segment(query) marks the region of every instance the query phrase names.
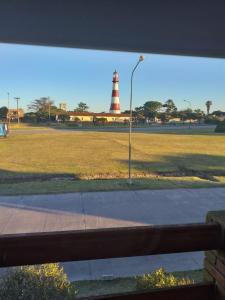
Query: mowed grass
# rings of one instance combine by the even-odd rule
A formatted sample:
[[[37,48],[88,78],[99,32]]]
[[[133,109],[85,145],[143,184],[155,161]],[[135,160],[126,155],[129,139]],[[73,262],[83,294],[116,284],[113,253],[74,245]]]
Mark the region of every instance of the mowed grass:
[[[115,179],[126,178],[128,161],[128,134],[124,132],[70,131],[52,130],[35,133],[28,130],[25,134],[18,132],[13,133],[6,139],[0,139],[0,192],[9,190],[16,179],[27,181],[29,178],[34,181],[24,184],[30,186],[43,186],[43,190],[52,192],[86,190],[104,190],[104,184],[109,189],[113,182],[113,188],[128,189],[126,182],[115,184]],[[147,188],[147,186],[155,188],[175,186],[185,186],[187,182],[195,185],[196,181],[201,187],[206,185],[205,175],[213,176],[214,182],[209,183],[214,186],[219,183],[224,184],[225,166],[225,135],[215,133],[211,131],[197,132],[186,131],[183,133],[179,132],[168,133],[133,133],[133,142],[132,173],[134,178],[139,178],[136,182],[137,188]],[[49,182],[35,182],[35,177],[39,180],[47,175],[60,178],[62,176],[71,176],[69,181],[65,180],[60,183],[56,178]],[[88,187],[88,181],[80,182],[70,180],[74,178],[79,179],[89,180],[102,179]],[[150,179],[148,183],[140,182],[140,178]],[[13,182],[6,182],[11,178]],[[111,182],[103,179],[111,179]],[[22,184],[17,182],[18,186]]]
[[[117,178],[126,176],[127,172],[128,154],[128,136],[126,133],[116,132],[60,131],[55,131],[39,133],[13,134],[6,139],[0,139],[0,176],[16,176],[36,174],[67,174],[76,175],[82,178]],[[213,172],[218,176],[225,171],[225,135],[219,135],[212,133],[206,135],[202,135],[147,133],[133,133],[133,162],[132,167],[134,176],[163,172],[179,171],[183,169]]]
[[[215,182],[198,178],[199,177],[165,177],[159,176],[155,177],[153,176],[147,179],[133,179],[132,185],[129,184],[127,180],[123,179],[111,180],[73,180],[75,181],[61,180],[51,181],[47,180],[43,182],[39,181],[23,182],[20,183],[0,184],[0,195],[20,195],[65,193],[80,192],[108,191],[121,190],[132,190],[155,189],[167,189],[194,188],[200,188],[221,187],[225,186],[225,177],[220,177],[218,181]]]

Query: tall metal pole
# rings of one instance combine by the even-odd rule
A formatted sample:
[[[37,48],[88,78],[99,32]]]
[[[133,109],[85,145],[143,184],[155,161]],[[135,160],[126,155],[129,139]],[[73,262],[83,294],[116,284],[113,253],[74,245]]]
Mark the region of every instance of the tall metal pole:
[[[15,97],[15,98],[17,102],[17,122],[19,125],[19,102],[20,98],[19,97]]]
[[[131,75],[130,88],[130,110],[129,127],[129,144],[128,149],[129,147],[128,167],[128,177],[129,177],[128,181],[131,186],[132,183],[131,166],[132,147],[132,138],[131,140],[132,134],[132,110],[133,92],[133,77],[134,73],[140,62],[144,60],[144,57],[142,56],[140,56],[139,60],[135,66],[133,70]]]
[[[192,107],[191,102],[187,100],[184,100],[185,103],[186,101],[189,105],[190,110]]]

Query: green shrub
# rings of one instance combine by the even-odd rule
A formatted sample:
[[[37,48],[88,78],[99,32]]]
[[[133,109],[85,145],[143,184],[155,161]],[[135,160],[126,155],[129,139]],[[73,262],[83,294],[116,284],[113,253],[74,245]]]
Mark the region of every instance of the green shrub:
[[[191,284],[194,282],[188,278],[178,278],[173,275],[169,273],[166,273],[164,269],[162,268],[161,268],[149,274],[145,274],[142,276],[138,276],[137,279],[137,288],[140,289],[146,289],[157,288],[170,287],[180,285],[184,285]]]
[[[46,300],[55,299],[53,300],[70,299],[74,299],[75,295],[77,294],[77,290],[70,283],[63,269],[57,264],[44,264],[46,265],[32,266],[26,266],[18,268],[14,268],[6,273],[0,280],[0,299],[3,300]]]
[[[217,119],[219,118],[211,116],[206,116],[204,123],[207,124],[212,125],[216,125],[220,123],[221,121]]]
[[[224,121],[220,123],[216,126],[215,131],[216,132],[220,132],[218,133],[223,132],[225,132],[225,122]]]

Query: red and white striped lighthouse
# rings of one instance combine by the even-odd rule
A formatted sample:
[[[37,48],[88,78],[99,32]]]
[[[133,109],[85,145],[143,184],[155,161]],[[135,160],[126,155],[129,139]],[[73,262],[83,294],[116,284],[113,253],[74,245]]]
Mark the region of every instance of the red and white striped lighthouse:
[[[119,89],[118,82],[119,84],[118,74],[116,70],[115,71],[113,74],[113,79],[112,96],[110,109],[110,113],[119,114],[120,114],[120,110],[119,93]]]

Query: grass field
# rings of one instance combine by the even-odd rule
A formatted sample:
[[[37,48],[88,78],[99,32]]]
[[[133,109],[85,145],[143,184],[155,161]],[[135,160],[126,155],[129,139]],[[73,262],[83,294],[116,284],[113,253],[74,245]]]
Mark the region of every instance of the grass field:
[[[5,194],[40,192],[55,192],[87,190],[130,189],[125,180],[119,181],[117,179],[125,179],[127,175],[127,163],[128,135],[124,132],[78,131],[69,131],[55,130],[30,133],[30,129],[24,133],[17,130],[6,139],[0,139],[0,193]],[[138,133],[133,133],[133,158],[132,173],[136,179],[133,188],[158,188],[185,187],[220,186],[225,184],[225,134],[216,134],[211,130],[193,131],[187,130],[182,132]],[[83,179],[77,181],[73,179]]]

